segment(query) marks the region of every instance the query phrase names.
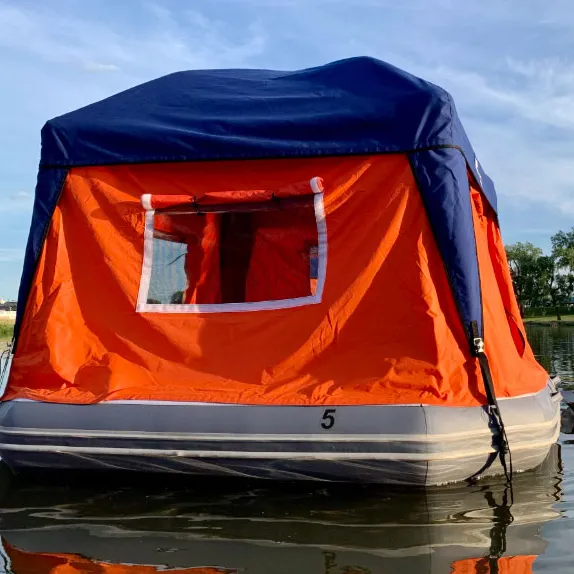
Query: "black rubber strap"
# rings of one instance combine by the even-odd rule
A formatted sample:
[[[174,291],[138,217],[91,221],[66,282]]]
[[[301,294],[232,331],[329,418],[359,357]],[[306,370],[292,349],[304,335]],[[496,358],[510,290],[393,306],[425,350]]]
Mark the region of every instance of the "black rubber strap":
[[[506,478],[509,483],[512,481],[512,460],[507,437],[503,421],[496,396],[488,358],[484,350],[484,344],[478,329],[478,325],[476,321],[472,321],[470,325],[471,329],[472,343],[472,347],[474,354],[477,358],[481,369],[485,392],[487,399],[491,418],[498,430],[497,441],[498,452],[501,464]]]

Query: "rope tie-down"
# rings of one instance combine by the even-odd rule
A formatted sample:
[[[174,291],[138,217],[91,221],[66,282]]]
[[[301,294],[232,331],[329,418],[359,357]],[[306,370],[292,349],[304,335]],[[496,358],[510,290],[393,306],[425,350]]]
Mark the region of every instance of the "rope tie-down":
[[[471,345],[474,356],[478,359],[484,383],[484,388],[488,403],[487,411],[491,422],[498,432],[495,436],[495,444],[497,451],[487,461],[484,467],[477,472],[471,479],[477,477],[482,473],[499,457],[507,483],[511,485],[513,476],[512,457],[506,432],[495,391],[490,367],[488,358],[485,352],[484,340],[480,335],[477,322],[473,320],[470,324],[471,338]],[[512,499],[512,488],[510,492]]]

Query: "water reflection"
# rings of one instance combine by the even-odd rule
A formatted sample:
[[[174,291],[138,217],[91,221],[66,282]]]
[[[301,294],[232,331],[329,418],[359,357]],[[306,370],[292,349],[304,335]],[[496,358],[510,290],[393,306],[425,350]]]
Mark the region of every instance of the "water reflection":
[[[560,375],[562,381],[574,383],[574,327],[542,326],[528,326],[527,331],[528,339],[538,360],[548,372]]]
[[[553,505],[561,497],[559,449],[558,445],[538,470],[515,477],[513,507],[504,506],[505,486],[499,482],[411,491],[374,487],[319,487],[254,483],[204,482],[158,478],[133,486],[133,477],[104,477],[68,476],[64,485],[59,476],[41,485],[19,481],[7,489],[0,513],[0,527],[6,560],[13,572],[78,572],[145,573],[173,569],[188,573],[245,572],[251,574],[366,574],[384,572],[530,572],[534,558],[544,552],[547,544],[538,534],[541,526],[560,515]]]

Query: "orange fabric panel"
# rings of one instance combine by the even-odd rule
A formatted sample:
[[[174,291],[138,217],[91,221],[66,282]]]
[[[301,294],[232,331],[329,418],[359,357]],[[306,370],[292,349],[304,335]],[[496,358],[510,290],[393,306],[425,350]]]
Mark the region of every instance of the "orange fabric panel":
[[[463,560],[457,561],[452,564],[451,574],[531,574],[533,571],[533,564],[538,556],[503,556],[496,561],[497,568],[491,568],[488,558],[480,558]]]
[[[253,226],[255,233],[246,285],[246,301],[263,301],[273,299],[286,299],[311,295],[310,265],[309,258],[311,248],[317,246],[318,238],[317,227],[314,209],[310,207],[277,211],[253,213]]]
[[[193,237],[193,243],[199,245],[203,237],[205,226],[215,217],[212,213],[204,216],[192,216],[181,214],[174,214],[158,212],[154,216],[154,235],[162,239],[174,241],[191,243],[189,238]]]
[[[3,542],[4,549],[10,560],[10,571],[14,574],[84,574],[88,573],[107,574],[156,574],[160,572],[166,572],[165,566],[158,566],[129,564],[113,564],[94,560],[75,554],[61,554],[26,552],[18,549]],[[234,574],[237,570],[222,569],[211,567],[192,567],[188,568],[181,568],[169,569],[170,574]]]
[[[540,391],[546,384],[548,376],[544,369],[538,364],[527,341],[524,327],[514,293],[504,247],[495,214],[479,191],[471,187],[473,214],[481,283],[484,319],[485,347],[490,363],[497,396],[502,397]]]
[[[406,155],[380,155],[364,157],[77,168],[70,172],[50,227],[25,313],[6,397],[77,403],[130,399],[216,402],[247,404],[336,405],[351,404],[426,404],[471,406],[485,403],[475,360],[471,356],[441,259]],[[250,312],[199,314],[139,313],[135,311],[142,267],[144,238],[144,211],[139,200],[142,194],[186,195],[191,181],[198,194],[222,190],[277,189],[317,176],[323,178],[328,247],[327,273],[322,303],[289,309]],[[502,301],[488,257],[488,241],[479,250],[481,268],[490,265],[490,275],[482,274],[488,295],[485,322],[497,373],[498,391],[504,396],[540,389],[542,374],[534,362],[521,362],[515,349],[509,368],[500,365],[501,352],[509,350],[492,333],[501,327],[494,301]]]
[[[200,242],[194,245],[189,244],[185,260],[185,269],[188,280],[188,287],[184,296],[184,303],[216,303],[221,301],[220,264],[220,255],[218,249],[220,242],[220,219],[211,213],[201,217],[204,221]]]

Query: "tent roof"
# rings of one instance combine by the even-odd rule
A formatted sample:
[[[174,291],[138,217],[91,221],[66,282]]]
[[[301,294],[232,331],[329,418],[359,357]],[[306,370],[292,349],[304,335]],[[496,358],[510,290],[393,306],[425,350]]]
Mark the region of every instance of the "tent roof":
[[[263,70],[219,70],[178,72],[151,81],[47,122],[42,131],[41,168],[128,163],[277,158],[404,152],[445,146],[459,148],[492,206],[496,209],[496,197],[492,182],[482,171],[459,120],[451,96],[441,88],[376,59],[357,57],[302,71],[286,72]]]

